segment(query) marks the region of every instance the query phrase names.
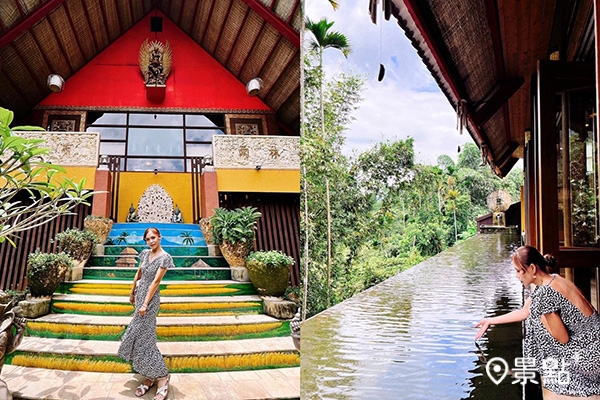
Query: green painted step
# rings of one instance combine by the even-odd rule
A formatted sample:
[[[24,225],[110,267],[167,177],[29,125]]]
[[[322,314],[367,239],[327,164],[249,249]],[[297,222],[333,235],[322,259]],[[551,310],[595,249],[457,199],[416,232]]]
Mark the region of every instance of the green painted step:
[[[211,267],[228,267],[227,263],[223,257],[199,256],[173,256],[173,262],[176,267],[189,267],[199,260],[203,261]],[[93,256],[88,261],[87,266],[117,266],[116,262],[121,257],[112,255],[110,256]],[[136,266],[139,261],[136,257]]]
[[[163,342],[208,341],[252,339],[290,336],[289,321],[280,321],[264,315],[238,315],[234,316],[157,317],[157,340]],[[110,341],[119,341],[132,317],[106,316],[99,316],[89,315],[84,318],[80,315],[70,314],[51,314],[27,322],[25,332],[26,336],[51,338]]]
[[[196,296],[223,296],[246,295],[255,295],[256,291],[250,282],[218,281],[207,281],[191,282],[179,281],[167,282],[163,281],[160,286],[160,291],[161,297]],[[83,280],[71,282],[63,282],[55,292],[61,294],[87,294],[96,295],[129,296],[131,289],[132,282],[127,283],[115,281],[108,281]]]
[[[231,269],[228,267],[212,267],[208,268],[174,268],[168,269],[162,281],[199,281],[204,280],[208,281],[221,280],[231,280]],[[132,281],[138,268],[118,267],[85,267],[83,271],[83,278],[97,280],[121,280]]]
[[[162,249],[168,253],[173,256],[208,256],[209,254],[207,246],[162,246]],[[131,248],[135,249],[140,254],[143,250],[150,249],[145,245],[104,245],[104,256],[117,256],[121,254],[121,252],[127,248]]]
[[[254,296],[235,296],[226,298],[220,297],[211,297],[207,299],[200,297],[183,298],[179,301],[167,301],[175,298],[166,298],[162,299],[159,311],[159,316],[185,316],[220,315],[263,314],[262,301]],[[69,314],[115,316],[132,316],[135,307],[125,297],[89,296],[65,295],[56,295],[51,301],[51,312],[61,314]]]
[[[222,343],[218,346],[205,342],[183,342],[157,343],[164,357],[170,372],[192,372],[229,371],[254,369],[295,367],[299,366],[299,356],[288,337],[245,340],[232,340]],[[18,350],[7,359],[8,364],[30,367],[82,371],[126,373],[131,372],[131,364],[119,358],[117,353],[120,343],[90,340],[82,344],[80,340],[25,337]]]

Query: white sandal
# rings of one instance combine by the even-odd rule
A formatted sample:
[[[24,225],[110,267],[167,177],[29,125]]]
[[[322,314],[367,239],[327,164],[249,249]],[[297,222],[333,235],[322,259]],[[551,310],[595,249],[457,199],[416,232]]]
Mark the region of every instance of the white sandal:
[[[156,394],[153,400],[163,400],[167,398],[168,391],[169,387],[170,377],[170,373],[167,377],[165,385],[157,389]]]
[[[144,382],[137,387],[135,393],[136,397],[143,397],[148,391],[155,383],[155,380],[147,378]],[[150,380],[150,384],[149,385],[145,384],[146,380]]]

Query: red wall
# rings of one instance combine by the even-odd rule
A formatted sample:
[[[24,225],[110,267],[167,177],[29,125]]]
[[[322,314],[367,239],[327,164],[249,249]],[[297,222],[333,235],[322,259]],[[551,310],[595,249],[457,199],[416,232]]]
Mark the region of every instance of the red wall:
[[[158,40],[162,41],[169,40],[173,54],[173,64],[171,72],[166,82],[166,93],[164,101],[158,104],[149,101],[146,97],[146,90],[138,63],[139,48],[146,38],[153,41],[154,33],[150,32],[150,14],[119,38],[66,81],[62,92],[51,94],[41,102],[39,106],[63,106],[79,108],[120,108],[130,109],[165,107],[163,108],[232,111],[272,110],[259,99],[248,95],[243,84],[163,14],[159,14],[163,19],[163,32],[158,33]]]

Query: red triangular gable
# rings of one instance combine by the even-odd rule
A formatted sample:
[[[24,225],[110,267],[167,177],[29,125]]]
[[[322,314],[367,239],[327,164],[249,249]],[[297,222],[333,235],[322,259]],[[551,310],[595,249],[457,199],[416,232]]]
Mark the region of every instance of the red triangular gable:
[[[184,32],[163,14],[159,13],[163,18],[163,32],[158,33],[157,39],[163,42],[169,41],[173,54],[173,66],[166,83],[166,94],[164,100],[157,104],[147,99],[145,86],[138,63],[139,48],[147,37],[150,41],[154,39],[154,33],[150,31],[150,14],[144,18],[89,62],[66,81],[62,92],[50,94],[41,102],[40,106],[87,108],[141,109],[145,108],[188,109],[207,111],[234,112],[271,111],[270,107],[263,103],[259,98],[249,96],[244,85]]]

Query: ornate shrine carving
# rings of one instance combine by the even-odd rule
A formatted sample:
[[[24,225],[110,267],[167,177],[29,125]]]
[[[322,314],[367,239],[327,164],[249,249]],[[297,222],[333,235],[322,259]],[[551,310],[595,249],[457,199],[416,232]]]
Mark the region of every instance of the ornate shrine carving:
[[[166,190],[161,186],[157,184],[153,184],[147,188],[141,197],[138,206],[138,222],[153,222],[170,223],[173,215],[173,200]]]

